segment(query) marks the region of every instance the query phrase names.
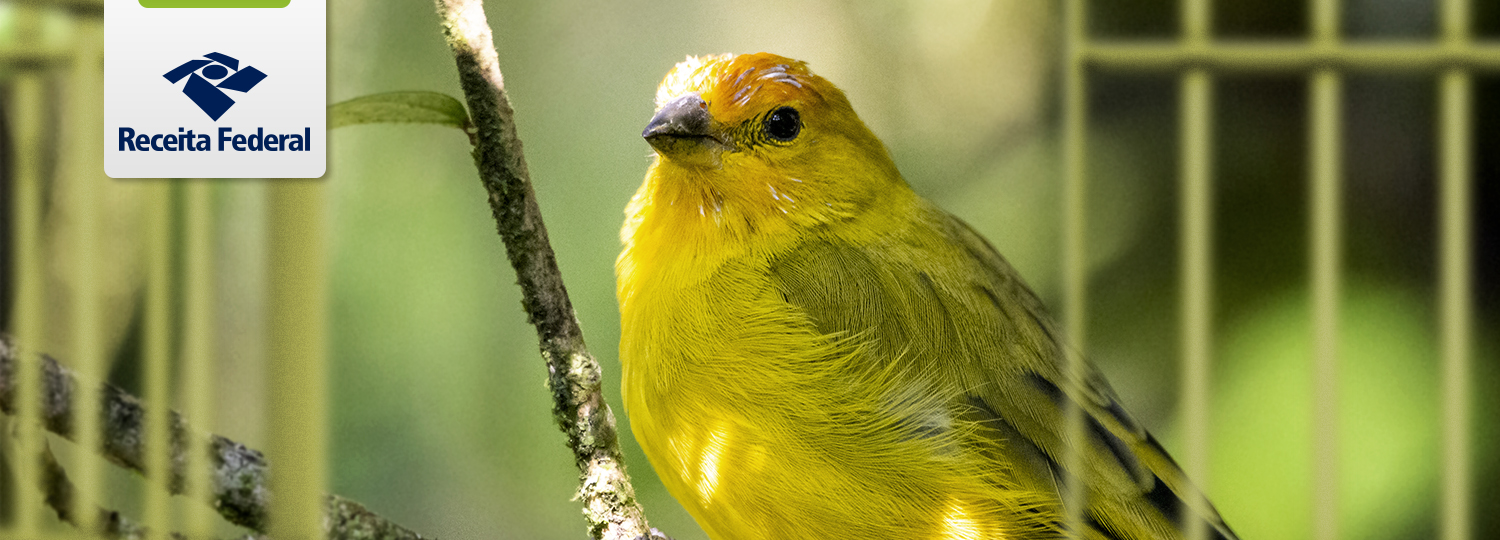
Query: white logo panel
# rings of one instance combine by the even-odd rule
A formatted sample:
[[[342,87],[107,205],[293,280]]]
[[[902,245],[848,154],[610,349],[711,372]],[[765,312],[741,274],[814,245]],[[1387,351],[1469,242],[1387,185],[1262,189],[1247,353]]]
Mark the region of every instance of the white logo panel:
[[[316,178],[324,175],[326,160],[326,0],[293,0],[283,8],[144,8],[135,0],[105,1],[105,173],[113,178]]]

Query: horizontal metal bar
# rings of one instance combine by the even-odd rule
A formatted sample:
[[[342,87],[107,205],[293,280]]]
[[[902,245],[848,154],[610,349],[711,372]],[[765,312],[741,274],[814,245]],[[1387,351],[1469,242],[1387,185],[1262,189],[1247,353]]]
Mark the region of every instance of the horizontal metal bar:
[[[0,66],[11,66],[21,68],[44,68],[62,65],[71,62],[73,53],[70,49],[50,47],[31,47],[0,48]]]
[[[31,0],[34,2],[44,5],[52,5],[83,10],[96,10],[102,13],[104,4],[104,0]]]
[[[103,17],[103,12],[104,0],[22,0],[19,2],[36,6],[49,7],[61,9],[75,15],[98,17]]]
[[[1198,47],[1172,42],[1095,42],[1081,46],[1080,59],[1088,65],[1103,69],[1179,71],[1194,68],[1204,68],[1217,71],[1308,71],[1321,68],[1329,68],[1341,71],[1440,71],[1454,68],[1481,71],[1500,71],[1500,42],[1483,42],[1462,46],[1422,43],[1369,43],[1347,42],[1326,46],[1302,42],[1218,42]]]

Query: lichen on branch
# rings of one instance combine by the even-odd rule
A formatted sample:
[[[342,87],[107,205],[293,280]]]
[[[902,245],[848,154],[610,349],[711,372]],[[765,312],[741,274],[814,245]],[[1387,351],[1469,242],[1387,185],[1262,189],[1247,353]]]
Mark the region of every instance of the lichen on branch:
[[[639,538],[666,538],[649,527],[624,469],[613,416],[602,395],[599,365],[588,351],[549,242],[532,186],[493,44],[493,40],[481,0],[435,0],[445,37],[452,50],[476,135],[473,156],[499,232],[522,291],[522,303],[530,321],[536,328],[554,402],[554,418],[567,437],[581,475],[580,493],[590,534],[597,539],[632,540]]]

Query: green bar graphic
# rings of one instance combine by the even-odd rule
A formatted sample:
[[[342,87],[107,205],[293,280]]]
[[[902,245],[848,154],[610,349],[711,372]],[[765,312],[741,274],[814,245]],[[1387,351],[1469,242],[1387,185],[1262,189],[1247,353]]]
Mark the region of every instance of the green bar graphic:
[[[148,8],[283,8],[289,5],[291,0],[139,0],[140,6]]]

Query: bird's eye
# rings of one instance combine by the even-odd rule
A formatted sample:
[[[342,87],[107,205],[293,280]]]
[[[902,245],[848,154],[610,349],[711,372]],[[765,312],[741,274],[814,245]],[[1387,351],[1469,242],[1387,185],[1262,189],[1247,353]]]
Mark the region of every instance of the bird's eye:
[[[782,142],[789,142],[795,139],[798,135],[802,126],[798,112],[790,107],[781,107],[771,112],[764,121],[764,129],[766,134],[773,139]]]

